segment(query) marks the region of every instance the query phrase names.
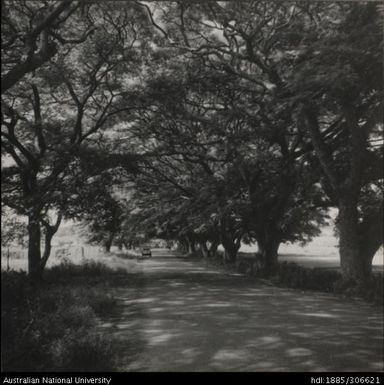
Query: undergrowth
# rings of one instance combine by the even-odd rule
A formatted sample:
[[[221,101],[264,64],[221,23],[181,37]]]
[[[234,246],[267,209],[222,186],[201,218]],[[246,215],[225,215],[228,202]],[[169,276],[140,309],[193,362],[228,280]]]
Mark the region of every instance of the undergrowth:
[[[99,319],[117,312],[117,301],[109,292],[108,287],[123,279],[128,280],[125,272],[112,270],[100,263],[90,262],[80,265],[74,265],[67,262],[47,270],[44,275],[44,281],[37,285],[29,281],[25,273],[11,271],[2,273],[2,371],[112,371],[116,363],[114,340],[103,334],[97,326]]]

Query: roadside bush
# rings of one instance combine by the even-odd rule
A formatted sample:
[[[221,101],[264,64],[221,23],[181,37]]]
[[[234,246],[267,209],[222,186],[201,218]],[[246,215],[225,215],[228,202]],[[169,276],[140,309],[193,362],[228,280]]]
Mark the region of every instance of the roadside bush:
[[[256,255],[240,253],[238,258],[235,264],[229,264],[224,261],[221,254],[220,253],[214,258],[203,259],[207,264],[228,271],[235,271],[251,277],[267,279],[271,283],[279,286],[307,290],[311,290],[332,293],[349,297],[357,297],[363,299],[368,302],[383,305],[384,300],[383,283],[383,273],[374,273],[370,281],[358,284],[343,281],[341,274],[338,270],[323,268],[307,268],[292,262],[285,262],[279,263],[277,271],[272,275],[267,276],[260,263]]]
[[[96,333],[90,333],[83,327],[76,329],[74,333],[67,333],[53,342],[49,349],[50,360],[54,368],[58,370],[65,370],[68,368],[72,371],[106,371],[114,369],[114,361],[113,363],[114,351],[111,342],[106,340],[106,338]]]
[[[276,274],[272,279],[276,283],[287,287],[328,292],[333,292],[336,282],[341,279],[341,275],[338,271],[322,268],[306,268],[293,263],[284,262],[279,264],[278,270]]]
[[[113,370],[115,363],[114,343],[101,334],[97,327],[98,316],[105,316],[116,310],[116,300],[110,295],[106,293],[104,281],[108,281],[108,277],[112,278],[115,272],[99,264],[89,264],[85,266],[74,266],[66,264],[47,270],[44,284],[38,286],[32,285],[24,273],[10,271],[2,273],[2,326],[1,330],[2,364],[3,371],[104,371]],[[98,285],[93,281],[91,286],[84,277],[93,277],[93,273],[98,274],[99,281]]]
[[[279,268],[276,274],[272,279],[275,284],[293,288],[297,288],[307,290],[312,290],[335,293],[350,297],[360,298],[376,304],[383,305],[383,273],[373,273],[371,279],[366,282],[347,282],[343,280],[340,272],[335,270],[322,268],[306,268],[293,263],[284,262],[279,264]]]
[[[346,295],[352,297],[357,297],[364,298],[367,302],[372,302],[378,305],[383,306],[384,302],[384,274],[379,272],[373,273],[371,279],[366,282],[355,283],[357,282],[346,282],[341,280],[336,283],[334,288],[335,292]]]
[[[46,281],[50,281],[52,282],[57,280],[61,281],[72,280],[79,278],[84,279],[91,280],[91,282],[100,281],[101,277],[103,282],[107,282],[109,277],[110,278],[114,279],[117,275],[125,273],[125,270],[114,270],[107,267],[107,266],[100,262],[90,260],[86,260],[81,264],[73,264],[70,260],[66,259],[60,264],[52,267],[45,272],[44,277]]]
[[[244,274],[254,277],[265,277],[266,273],[262,265],[260,256],[257,254],[249,254],[245,256],[240,254],[241,257],[237,259],[236,265],[237,271],[238,271]]]

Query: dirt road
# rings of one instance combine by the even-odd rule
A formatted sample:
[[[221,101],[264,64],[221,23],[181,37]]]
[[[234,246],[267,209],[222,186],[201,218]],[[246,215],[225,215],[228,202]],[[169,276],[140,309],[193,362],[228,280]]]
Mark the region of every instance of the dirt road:
[[[206,268],[197,262],[170,255],[166,250],[156,250],[151,258],[138,263],[136,269],[139,273],[138,283],[135,287],[119,288],[117,292],[121,305],[121,313],[103,325],[104,331],[119,339],[120,349],[119,371],[383,371],[383,316],[380,310],[370,305],[356,300],[337,298],[324,293],[306,292],[269,286],[236,274],[227,274]]]

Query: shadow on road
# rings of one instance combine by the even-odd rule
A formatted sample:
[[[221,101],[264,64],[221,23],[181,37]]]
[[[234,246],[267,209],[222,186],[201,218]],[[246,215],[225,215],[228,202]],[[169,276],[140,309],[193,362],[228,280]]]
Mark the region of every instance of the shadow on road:
[[[117,294],[120,298],[122,309],[121,317],[111,320],[108,330],[121,341],[120,371],[383,371],[383,319],[379,310],[363,302],[337,298],[324,293],[308,292],[267,286],[250,279],[207,269],[197,263],[163,255],[141,262],[140,284],[135,288],[119,288]]]

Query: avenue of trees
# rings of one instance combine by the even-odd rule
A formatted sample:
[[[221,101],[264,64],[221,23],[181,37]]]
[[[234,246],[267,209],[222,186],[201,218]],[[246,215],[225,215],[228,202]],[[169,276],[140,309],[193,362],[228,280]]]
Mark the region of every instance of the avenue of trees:
[[[277,267],[279,246],[285,242],[307,242],[320,233],[321,226],[327,223],[329,208],[337,208],[336,231],[338,235],[342,276],[345,281],[364,281],[370,278],[373,257],[383,242],[383,13],[383,7],[377,2],[304,2],[258,1],[232,2],[46,1],[9,1],[2,2],[2,205],[13,213],[27,218],[29,274],[38,280],[50,255],[51,241],[63,218],[83,221],[89,225],[91,240],[102,243],[108,251],[112,244],[128,245],[140,235],[175,241],[186,253],[198,250],[206,257],[214,256],[218,246],[223,245],[225,260],[234,261],[242,243],[257,243],[264,271],[270,275]]]

